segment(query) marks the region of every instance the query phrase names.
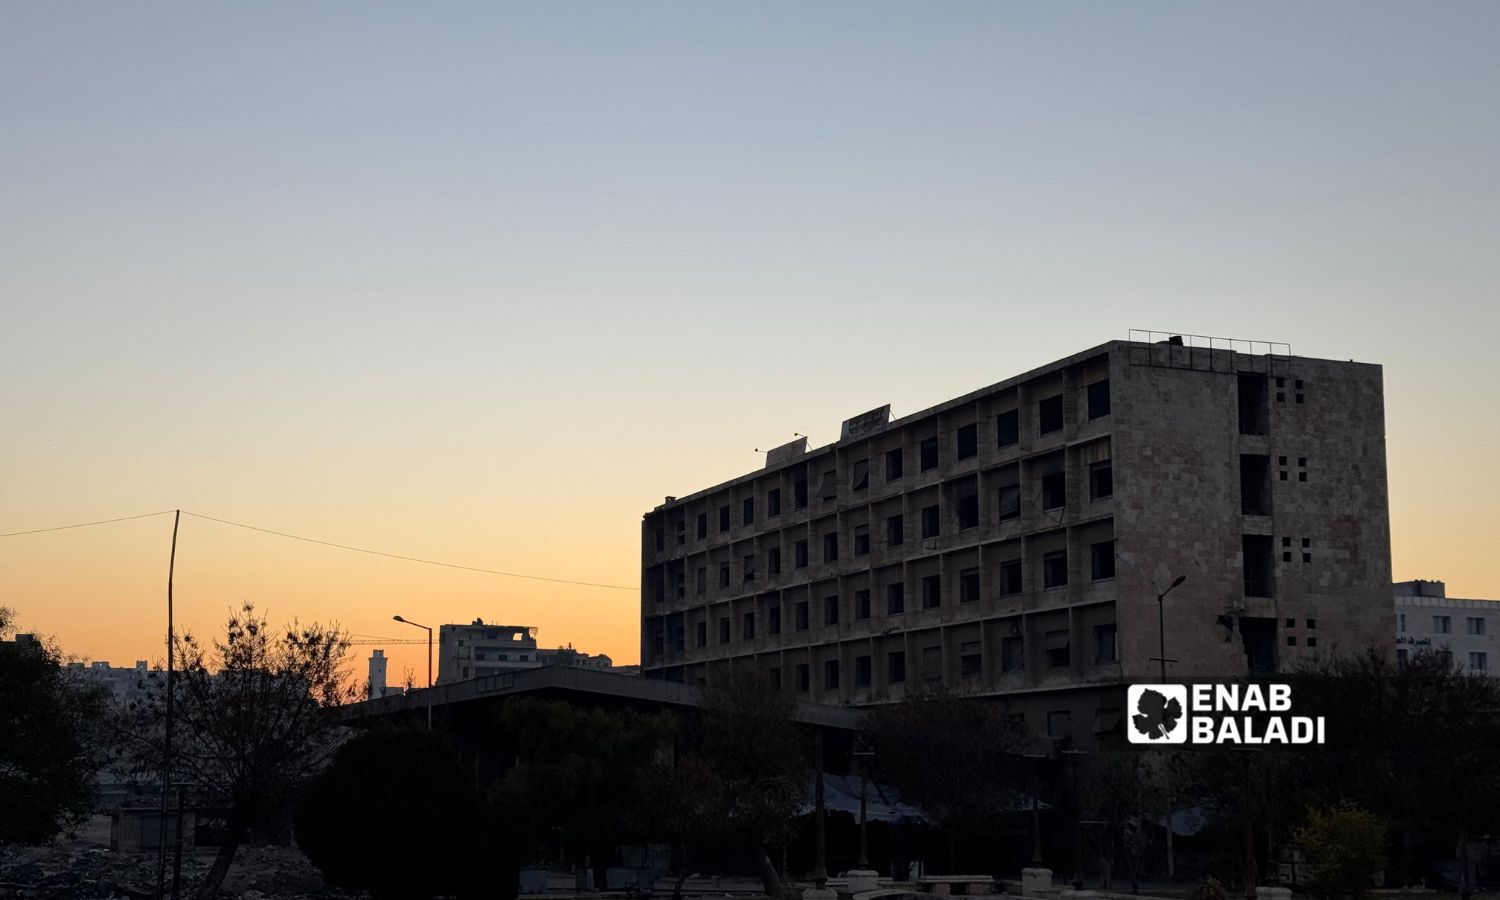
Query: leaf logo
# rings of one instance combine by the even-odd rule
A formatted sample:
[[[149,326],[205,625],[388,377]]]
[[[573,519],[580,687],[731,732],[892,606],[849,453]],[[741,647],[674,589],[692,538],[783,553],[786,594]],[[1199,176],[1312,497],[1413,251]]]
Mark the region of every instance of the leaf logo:
[[[1185,741],[1184,712],[1186,689],[1179,685],[1150,685],[1146,686],[1132,686],[1129,691],[1129,699],[1132,710],[1130,740],[1135,743],[1181,743]]]

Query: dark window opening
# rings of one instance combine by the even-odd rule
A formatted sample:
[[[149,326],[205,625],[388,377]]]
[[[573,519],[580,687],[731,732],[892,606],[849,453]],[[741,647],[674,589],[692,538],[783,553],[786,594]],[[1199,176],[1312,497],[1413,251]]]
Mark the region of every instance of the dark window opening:
[[[893,651],[887,654],[887,683],[893,684],[905,682],[905,658],[904,651]]]
[[[1017,559],[1001,562],[999,572],[999,592],[1002,596],[1022,593],[1022,561]]]
[[[1269,455],[1257,455],[1241,454],[1240,459],[1240,485],[1242,513],[1246,515],[1266,516],[1271,514],[1271,464]]]
[[[887,452],[885,456],[885,475],[886,481],[894,481],[903,477],[903,451],[900,447]]]
[[[959,459],[966,459],[977,455],[977,424],[970,424],[960,427],[956,432],[956,454]]]
[[[869,461],[866,459],[855,461],[852,466],[852,481],[851,486],[853,490],[859,490],[866,489],[869,484]]]
[[[976,528],[979,524],[979,505],[978,482],[977,478],[971,477],[959,482],[955,487],[954,493],[956,504],[958,523],[960,529]]]
[[[940,531],[939,508],[936,504],[922,509],[921,514],[921,532],[924,539],[936,537]]]
[[[770,607],[767,612],[768,620],[768,630],[771,635],[779,635],[781,632],[781,610],[779,605]]]
[[[866,589],[864,590],[859,590],[855,592],[855,619],[869,619],[872,613],[871,608],[871,592]]]
[[[1238,400],[1240,432],[1244,434],[1261,435],[1268,434],[1269,428],[1268,395],[1267,376],[1250,373],[1238,373]]]
[[[1114,539],[1095,543],[1091,545],[1091,578],[1096,581],[1108,579],[1115,577],[1115,544]]]
[[[895,515],[887,519],[887,545],[893,547],[903,545],[904,539],[904,524],[902,515]]]
[[[796,690],[804,694],[810,690],[810,670],[808,664],[797,664],[795,671]]]
[[[706,647],[708,642],[707,637],[707,622],[697,622],[695,630],[695,643],[696,647],[701,648]]]
[[[799,632],[807,631],[809,627],[809,607],[807,601],[801,601],[796,604],[795,611],[795,630]]]
[[[922,608],[927,609],[941,607],[941,580],[939,575],[931,575],[923,578],[922,583]]]
[[[823,556],[824,562],[832,562],[837,561],[839,545],[838,536],[837,532],[831,532],[823,535]]]
[[[705,594],[707,590],[707,571],[706,567],[700,567],[697,571],[697,594]]]
[[[904,583],[894,583],[887,586],[887,615],[903,614],[904,610]]]
[[[1244,592],[1246,596],[1259,597],[1274,597],[1274,559],[1273,540],[1270,536],[1258,535],[1244,535],[1242,541],[1242,549],[1244,573]]]
[[[1068,562],[1066,549],[1047,553],[1043,556],[1043,566],[1044,588],[1054,588],[1068,585]]]
[[[1002,671],[1006,673],[1016,673],[1023,672],[1025,668],[1024,639],[1018,635],[1004,637],[1001,642],[1001,661]]]
[[[1112,461],[1107,460],[1091,464],[1089,470],[1089,481],[1090,499],[1097,500],[1111,497],[1113,493],[1113,482]]]
[[[808,548],[807,541],[801,540],[794,543],[794,567],[799,569],[807,567],[809,563]]]
[[[1110,383],[1107,378],[1087,385],[1087,398],[1088,416],[1090,420],[1099,418],[1109,415],[1111,411]]]
[[[808,504],[808,485],[806,477],[797,479],[794,483],[794,507],[798,509],[806,508]]]
[[[959,668],[961,677],[972,677],[980,675],[982,670],[982,659],[980,642],[963,642],[960,647]]]
[[[1271,618],[1243,617],[1240,621],[1240,632],[1250,674],[1272,674],[1276,668],[1276,620]]]
[[[840,685],[840,681],[839,664],[838,660],[826,660],[824,664],[824,690],[837,690]]]
[[[839,621],[839,597],[836,595],[826,596],[824,603],[824,622],[825,626],[837,625]]]
[[[767,553],[768,575],[779,575],[781,572],[781,557],[779,548],[770,548]]]
[[[1041,483],[1042,509],[1048,509],[1060,508],[1066,505],[1066,478],[1064,472],[1056,472],[1042,476]]]
[[[854,538],[854,552],[856,556],[860,556],[867,555],[870,551],[870,541],[869,526],[865,525],[861,525],[855,527]]]
[[[752,612],[747,612],[743,614],[742,629],[742,639],[747,641],[755,638],[755,614]]]
[[[743,582],[747,583],[755,580],[755,556],[744,556],[742,562]]]
[[[699,539],[706,539],[708,530],[708,517],[706,513],[701,513],[697,515],[696,524],[696,537]]]
[[[1011,410],[997,415],[997,446],[1001,448],[1014,445],[1019,442],[1019,415],[1018,410]]]
[[[1064,425],[1064,399],[1062,395],[1058,395],[1040,401],[1038,405],[1038,417],[1039,433],[1046,434],[1061,430]]]
[[[937,467],[939,463],[939,456],[938,441],[936,437],[923,440],[919,445],[920,457],[920,471],[927,471]]]
[[[1071,663],[1071,653],[1069,635],[1066,629],[1049,631],[1044,636],[1044,647],[1047,666],[1051,668],[1068,667]]]
[[[723,644],[730,642],[731,626],[729,618],[725,617],[720,619],[719,626],[719,643]]]
[[[1093,630],[1094,636],[1094,663],[1099,664],[1113,663],[1117,661],[1117,628],[1114,623],[1095,625]]]
[[[837,498],[838,492],[838,485],[837,472],[834,468],[824,472],[820,480],[819,493],[820,499],[825,500],[833,500]]]
[[[855,657],[855,687],[870,687],[872,680],[872,658],[867,655]]]
[[[1019,517],[1021,512],[1020,489],[1019,485],[1010,485],[999,488],[998,497],[998,518],[1002,521]]]
[[[754,521],[754,502],[753,498],[748,498],[743,501],[742,508],[742,525],[751,525]]]
[[[779,488],[770,490],[767,495],[767,516],[776,516],[780,514],[781,508],[781,493]]]
[[[974,602],[980,599],[981,583],[979,569],[975,568],[971,568],[960,571],[960,603]]]
[[[720,573],[719,584],[721,588],[728,587],[730,583],[730,567],[728,563],[723,563],[720,567]]]
[[[721,533],[726,532],[730,529],[730,509],[727,505],[719,508],[719,530]]]

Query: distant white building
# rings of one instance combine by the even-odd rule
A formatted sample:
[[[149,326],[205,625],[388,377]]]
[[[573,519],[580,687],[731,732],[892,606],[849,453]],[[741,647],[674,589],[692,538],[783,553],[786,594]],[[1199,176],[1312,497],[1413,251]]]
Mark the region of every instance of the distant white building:
[[[161,669],[150,669],[146,660],[137,660],[133,667],[114,667],[107,661],[71,662],[65,667],[68,673],[106,688],[116,703],[121,706],[144,700],[156,680],[165,677]]]
[[[368,699],[376,699],[391,695],[399,695],[403,693],[402,687],[388,685],[387,678],[387,659],[384,655],[383,649],[374,649],[368,661]]]
[[[1495,666],[1500,665],[1500,640],[1496,633],[1500,628],[1500,601],[1490,600],[1447,598],[1443,581],[1414,580],[1393,584],[1396,619],[1396,649],[1399,663],[1418,652],[1428,650],[1444,654],[1466,671],[1497,674]]]
[[[609,656],[588,654],[568,646],[552,649],[539,647],[536,640],[537,628],[528,626],[487,624],[480,618],[469,624],[444,624],[439,630],[438,665],[437,684],[461,681],[511,671],[555,665],[605,669],[613,668]]]

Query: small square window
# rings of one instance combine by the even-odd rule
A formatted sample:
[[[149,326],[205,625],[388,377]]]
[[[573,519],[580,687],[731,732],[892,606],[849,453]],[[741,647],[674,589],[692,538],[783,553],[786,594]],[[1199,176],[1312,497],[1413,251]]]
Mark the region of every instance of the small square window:
[[[1307,467],[1307,457],[1298,457],[1298,467]]]
[[[999,488],[998,497],[998,518],[1002,521],[1019,517],[1021,513],[1020,490],[1019,485],[1010,485]]]
[[[1311,629],[1316,629],[1316,619],[1310,618],[1306,620],[1306,628]]]
[[[1287,628],[1296,628],[1296,618],[1286,618],[1285,623]]]
[[[1287,646],[1297,646],[1297,640],[1296,636],[1292,635],[1288,635],[1286,638],[1286,642]]]
[[[1292,553],[1289,551],[1284,551],[1282,554],[1282,561],[1289,564],[1292,560]]]
[[[999,592],[1002,596],[1018,594],[1022,592],[1022,563],[1020,559],[1003,561],[1000,565]]]
[[[1317,636],[1308,636],[1305,640],[1305,645],[1310,648],[1317,647]]]
[[[1112,461],[1107,460],[1091,464],[1089,471],[1090,499],[1095,500],[1111,497],[1113,493]]]
[[[1298,472],[1298,482],[1308,482],[1308,473],[1304,472]]]
[[[1305,552],[1302,555],[1302,561],[1305,563],[1310,563],[1312,560],[1312,554]]]

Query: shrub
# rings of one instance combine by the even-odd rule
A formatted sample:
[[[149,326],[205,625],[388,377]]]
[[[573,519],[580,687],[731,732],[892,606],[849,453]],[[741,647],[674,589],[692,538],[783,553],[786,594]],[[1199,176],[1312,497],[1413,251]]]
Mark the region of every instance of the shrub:
[[[1310,868],[1309,887],[1321,897],[1341,896],[1360,897],[1366,893],[1386,863],[1386,837],[1384,823],[1369,812],[1346,806],[1310,810],[1308,824],[1298,831],[1297,839]]]

